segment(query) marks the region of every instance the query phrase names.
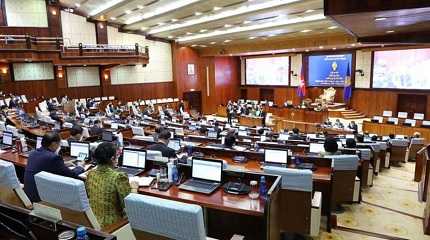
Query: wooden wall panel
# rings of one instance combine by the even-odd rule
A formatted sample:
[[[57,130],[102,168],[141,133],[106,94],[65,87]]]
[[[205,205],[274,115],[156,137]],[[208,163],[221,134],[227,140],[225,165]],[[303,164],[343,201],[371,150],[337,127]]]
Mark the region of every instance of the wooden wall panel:
[[[57,84],[55,80],[40,80],[36,81],[24,81],[14,82],[14,92],[19,95],[25,95],[35,97],[53,97],[58,95],[57,90]]]
[[[98,86],[91,86],[89,87],[78,87],[59,89],[57,91],[59,96],[66,95],[71,98],[82,98],[93,97],[102,96],[102,92],[100,87]]]
[[[96,34],[96,38],[97,44],[108,44],[108,40],[107,27],[106,22],[101,21],[97,21],[95,22]]]
[[[6,26],[7,24],[6,12],[5,7],[5,0],[0,0],[0,26]]]
[[[215,69],[215,85],[216,105],[224,104],[228,102],[228,100],[236,100],[239,98],[240,90],[240,59],[237,57],[214,57]]]
[[[199,66],[201,59],[198,54],[195,50],[189,47],[180,47],[175,44],[172,44],[173,54],[174,81],[176,82],[176,88],[178,97],[182,97],[183,92],[189,91],[193,89],[197,91],[202,91],[202,83],[199,79],[198,74],[199,76]],[[188,64],[195,64],[195,75],[188,75],[187,68]]]
[[[174,89],[175,84],[172,82],[165,83],[153,83],[137,84],[115,85],[108,85],[103,87],[102,94],[106,96],[116,96],[117,98],[125,101],[139,99],[159,98],[176,97],[175,87]]]

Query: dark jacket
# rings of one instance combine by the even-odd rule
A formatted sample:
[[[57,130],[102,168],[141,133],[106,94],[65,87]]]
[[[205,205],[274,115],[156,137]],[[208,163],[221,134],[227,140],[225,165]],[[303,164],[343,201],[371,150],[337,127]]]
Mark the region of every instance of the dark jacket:
[[[97,126],[93,126],[90,130],[90,135],[102,135],[103,131],[103,128],[101,128]]]
[[[172,149],[167,146],[163,143],[159,143],[161,142],[154,144],[148,147],[147,150],[161,151],[163,157],[173,158],[177,157],[176,156],[175,150]]]
[[[40,198],[38,194],[34,178],[34,175],[42,171],[45,171],[50,173],[59,175],[69,177],[77,178],[79,174],[83,172],[83,170],[80,166],[72,170],[65,166],[64,161],[60,156],[53,152],[47,149],[42,147],[30,153],[25,171],[24,178],[24,190],[27,195],[32,202],[39,202]]]

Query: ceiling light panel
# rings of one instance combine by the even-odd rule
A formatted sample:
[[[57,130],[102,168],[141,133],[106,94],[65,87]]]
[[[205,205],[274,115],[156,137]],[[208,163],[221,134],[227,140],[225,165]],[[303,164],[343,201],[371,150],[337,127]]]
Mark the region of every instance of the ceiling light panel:
[[[90,16],[94,16],[103,12],[115,6],[116,5],[121,3],[125,1],[126,0],[111,0],[103,4],[99,4],[98,7],[90,11],[89,14]]]

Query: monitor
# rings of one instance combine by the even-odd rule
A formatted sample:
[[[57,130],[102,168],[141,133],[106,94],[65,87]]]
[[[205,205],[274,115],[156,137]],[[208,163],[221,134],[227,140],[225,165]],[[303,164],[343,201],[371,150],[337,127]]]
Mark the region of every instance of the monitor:
[[[130,149],[124,149],[123,151],[123,155],[122,162],[121,166],[127,167],[144,169],[145,167],[146,155],[146,151],[144,150]]]
[[[89,157],[90,147],[89,143],[79,142],[71,142],[70,145],[70,156],[74,157],[78,157],[81,153],[86,154],[87,157]]]
[[[133,136],[134,135],[144,136],[145,134],[144,135],[144,131],[143,127],[132,127],[134,126],[131,127],[132,129]]]
[[[43,137],[37,137],[36,144],[36,149],[38,149],[42,147],[42,141]]]
[[[289,138],[289,134],[284,133],[280,133],[278,139],[278,140],[282,141],[290,139]]]
[[[383,111],[383,117],[392,117],[392,111]]]
[[[111,129],[118,129],[118,123],[113,123],[112,121],[111,125]]]
[[[307,134],[307,138],[313,139],[317,138],[317,134]]]
[[[389,124],[390,123],[392,123],[397,125],[398,123],[398,118],[390,117],[388,119]]]
[[[176,151],[179,151],[181,147],[180,140],[181,139],[170,139],[168,145],[168,147]]]
[[[398,118],[403,118],[404,119],[408,118],[408,113],[406,112],[398,112]]]
[[[13,144],[13,133],[11,132],[4,131],[3,134],[3,138],[2,143],[5,145],[12,146]]]
[[[109,131],[103,131],[102,134],[102,141],[108,142],[112,142],[114,138],[114,136],[113,132]]]
[[[383,136],[382,139],[384,141],[391,139],[388,137],[390,136]]]
[[[147,160],[149,160],[159,162],[167,162],[168,160],[167,158],[167,161],[163,161],[163,157],[161,152],[160,151],[152,150],[147,150]]]
[[[287,164],[288,156],[288,152],[289,151],[285,150],[266,149],[265,148],[264,154],[265,156],[264,161],[268,163],[274,163],[283,164]]]
[[[344,137],[347,139],[355,139],[355,135],[351,134],[348,134]]]
[[[412,119],[405,119],[405,123],[408,124],[409,124],[413,127],[415,127],[416,123],[416,120]]]
[[[405,137],[405,135],[395,135],[395,139],[404,139]]]
[[[310,143],[309,148],[309,152],[312,153],[323,153],[325,152],[324,145],[325,144],[317,143]]]
[[[238,136],[247,136],[247,131],[239,130],[238,132]]]
[[[207,136],[210,138],[217,138],[218,136],[217,131],[213,131],[215,130],[212,131],[208,131]]]
[[[424,114],[422,113],[414,113],[414,119],[417,120],[424,120]]]
[[[430,126],[430,121],[423,120],[425,121],[422,122],[422,126]]]
[[[383,117],[379,116],[375,116],[371,119],[377,121],[378,123],[382,123],[383,121]]]
[[[223,162],[219,160],[213,160],[197,158],[193,158],[192,165],[192,178],[194,178],[212,181],[219,182],[221,182],[222,176]]]

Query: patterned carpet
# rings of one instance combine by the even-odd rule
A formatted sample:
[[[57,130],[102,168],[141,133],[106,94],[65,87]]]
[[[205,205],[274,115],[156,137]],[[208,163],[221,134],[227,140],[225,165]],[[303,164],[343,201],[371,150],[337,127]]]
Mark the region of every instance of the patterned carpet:
[[[329,239],[342,240],[369,239],[395,239],[430,240],[430,236],[424,235],[423,232],[422,217],[425,205],[417,200],[417,183],[413,182],[413,178],[415,163],[407,163],[400,167],[392,167],[383,171],[375,178],[373,187],[363,190],[361,204],[344,205],[346,212],[337,215],[338,228],[329,233],[323,231],[318,238],[313,238],[316,240],[325,240]]]

